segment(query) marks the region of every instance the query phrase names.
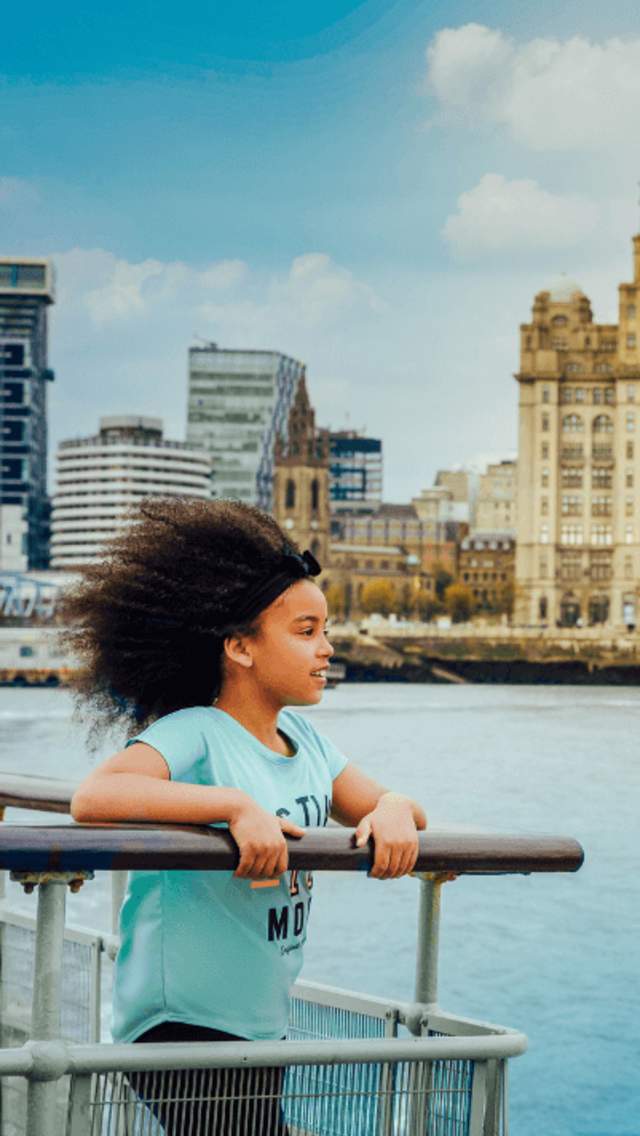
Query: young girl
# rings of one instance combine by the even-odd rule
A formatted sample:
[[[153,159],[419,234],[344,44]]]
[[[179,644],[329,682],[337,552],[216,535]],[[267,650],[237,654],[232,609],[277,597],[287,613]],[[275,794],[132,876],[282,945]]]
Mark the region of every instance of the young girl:
[[[287,1030],[289,991],[301,968],[312,882],[309,873],[288,872],[287,836],[303,840],[305,827],[326,825],[328,817],[355,828],[358,846],[373,838],[375,854],[371,875],[382,880],[411,872],[417,856],[417,830],[427,827],[423,809],[409,798],[388,791],[356,768],[306,718],[284,707],[313,705],[321,700],[332,650],[326,635],[326,601],[314,578],[321,569],[311,554],[294,548],[271,517],[238,501],[153,500],[144,503],[137,519],[67,597],[63,614],[72,648],[83,664],[76,685],[98,721],[126,726],[132,734],[124,749],[97,767],[78,788],[71,805],[76,822],[155,822],[227,825],[240,851],[236,872],[132,871],[121,915],[121,945],[116,967],[113,1003],[113,1036],[119,1042],[224,1039],[281,1039]],[[183,1114],[168,1131],[208,1131]],[[282,1131],[274,1117],[268,1131]]]

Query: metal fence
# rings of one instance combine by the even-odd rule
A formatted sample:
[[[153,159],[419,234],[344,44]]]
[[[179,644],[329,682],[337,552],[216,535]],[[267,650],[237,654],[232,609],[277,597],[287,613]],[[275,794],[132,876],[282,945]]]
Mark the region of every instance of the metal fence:
[[[13,826],[0,824],[0,864],[37,892],[37,916],[0,909],[0,1076],[2,1080],[0,1136],[394,1136],[506,1136],[508,1131],[507,1062],[527,1047],[522,1033],[444,1013],[437,1005],[437,964],[440,886],[434,872],[574,871],[583,860],[580,845],[564,838],[495,837],[486,834],[422,836],[419,861],[419,940],[414,1003],[402,1003],[300,981],[292,991],[288,1037],[284,1042],[109,1045],[101,1042],[101,997],[117,945],[113,936],[64,926],[65,889],[100,867],[112,870],[116,909],[121,894],[122,872],[130,868],[229,869],[238,859],[231,837],[220,830],[140,826]],[[370,863],[371,849],[353,849],[349,830],[311,831],[291,848],[291,867],[337,870],[363,869]],[[60,786],[0,778],[0,803],[63,812],[68,799]]]

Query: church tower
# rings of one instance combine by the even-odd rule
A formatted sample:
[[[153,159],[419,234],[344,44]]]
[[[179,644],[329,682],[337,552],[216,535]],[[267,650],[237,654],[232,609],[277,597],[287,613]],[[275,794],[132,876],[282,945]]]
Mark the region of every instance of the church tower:
[[[273,494],[274,505],[273,515],[284,530],[301,549],[309,548],[324,569],[327,565],[329,545],[329,431],[316,429],[315,414],[310,402],[306,385],[306,375],[302,374],[289,415],[285,440],[278,439],[276,443]]]

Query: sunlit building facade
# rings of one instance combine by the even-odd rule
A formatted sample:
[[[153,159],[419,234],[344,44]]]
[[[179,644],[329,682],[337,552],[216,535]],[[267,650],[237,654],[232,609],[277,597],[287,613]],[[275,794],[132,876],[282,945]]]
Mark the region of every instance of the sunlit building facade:
[[[640,610],[640,512],[639,507],[640,471],[638,435],[640,391],[640,235],[633,238],[634,266],[633,282],[619,284],[619,315],[617,324],[595,324],[589,299],[573,281],[562,279],[535,296],[531,323],[521,325],[520,367],[516,377],[520,388],[517,515],[516,618],[519,623],[569,626],[597,624],[636,627]]]
[[[62,441],[57,451],[57,485],[53,500],[51,550],[51,566],[56,569],[77,568],[99,559],[106,543],[130,523],[130,513],[147,497],[182,497],[210,499],[210,457],[184,442],[164,439],[161,419],[126,415],[100,418],[98,435]]]

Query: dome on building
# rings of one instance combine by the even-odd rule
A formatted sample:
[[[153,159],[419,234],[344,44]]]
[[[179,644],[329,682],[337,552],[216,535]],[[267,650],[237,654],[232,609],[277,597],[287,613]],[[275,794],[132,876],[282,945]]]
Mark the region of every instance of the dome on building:
[[[565,274],[561,274],[553,279],[546,290],[549,291],[551,302],[568,302],[576,296],[584,296],[584,292],[579,285]]]

